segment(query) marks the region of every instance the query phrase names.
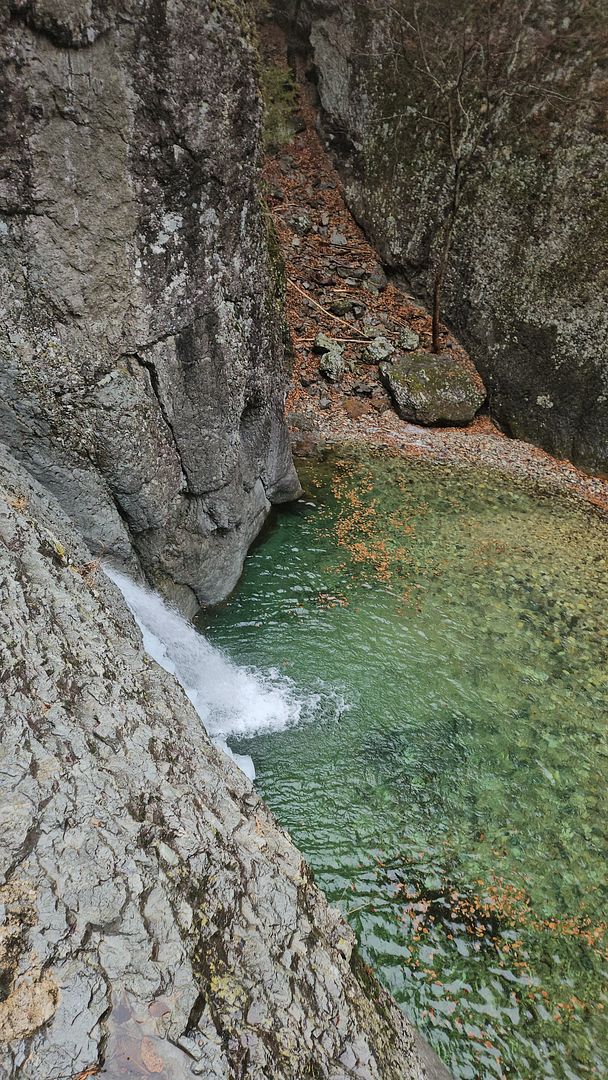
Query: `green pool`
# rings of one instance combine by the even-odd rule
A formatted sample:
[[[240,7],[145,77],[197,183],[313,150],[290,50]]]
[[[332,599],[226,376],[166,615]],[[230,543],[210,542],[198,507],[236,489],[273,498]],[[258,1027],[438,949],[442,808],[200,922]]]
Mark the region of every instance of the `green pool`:
[[[606,856],[608,852],[608,526],[592,513],[488,473],[345,451],[329,460],[299,468],[308,496],[294,508],[282,512],[248,560],[241,587],[226,606],[202,619],[204,633],[239,662],[288,681],[300,704],[298,720],[282,730],[270,729],[231,741],[232,750],[253,757],[260,791],[307,857],[327,895],[342,907],[360,936],[361,951],[458,1078],[582,1078],[608,1075],[608,889]]]

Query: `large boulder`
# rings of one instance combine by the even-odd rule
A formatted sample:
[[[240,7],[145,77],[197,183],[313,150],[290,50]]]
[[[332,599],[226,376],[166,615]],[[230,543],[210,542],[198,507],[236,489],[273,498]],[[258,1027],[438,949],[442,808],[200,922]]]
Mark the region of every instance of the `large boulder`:
[[[394,363],[382,364],[380,370],[382,379],[392,397],[398,415],[403,419],[426,425],[442,424],[465,425],[471,421],[485,400],[486,394],[482,381],[473,367],[454,357],[419,352],[399,357]]]
[[[111,0],[107,3],[14,0],[0,9],[0,144],[3,162],[0,182],[0,437],[57,498],[78,524],[94,550],[144,568],[149,578],[189,607],[223,598],[237,581],[246,551],[273,503],[298,494],[283,415],[286,380],[281,266],[258,184],[261,109],[247,7],[228,0]]]
[[[106,578],[60,508],[2,451],[0,455],[0,642],[2,654],[0,809],[0,1080],[49,1080],[93,1076],[183,1080],[196,1074],[208,1080],[347,1080],[417,1080],[446,1073],[434,1066],[426,1070],[410,1024],[357,958],[352,932],[316,888],[301,857],[235,764],[212,746],[195,711],[173,678],[145,656],[139,633],[119,593]]]

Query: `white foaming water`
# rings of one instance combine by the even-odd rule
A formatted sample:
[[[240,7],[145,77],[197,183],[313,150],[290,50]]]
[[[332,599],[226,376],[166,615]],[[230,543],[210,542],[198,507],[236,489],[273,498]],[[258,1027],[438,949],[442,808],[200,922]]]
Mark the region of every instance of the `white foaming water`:
[[[301,713],[302,705],[286,678],[276,682],[279,673],[271,672],[266,675],[237,666],[219,649],[210,644],[196,629],[156,593],[138,584],[112,567],[105,566],[105,573],[120,590],[141,631],[146,652],[178,680],[192,703],[214,743],[235,760],[241,769],[253,780],[256,772],[250,757],[232,753],[226,742],[227,736],[249,734],[264,729],[280,729],[297,722]]]

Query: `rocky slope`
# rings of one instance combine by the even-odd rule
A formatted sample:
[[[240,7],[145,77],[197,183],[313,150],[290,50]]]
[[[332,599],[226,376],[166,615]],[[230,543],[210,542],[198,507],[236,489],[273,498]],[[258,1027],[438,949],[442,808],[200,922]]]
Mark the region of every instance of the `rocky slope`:
[[[283,419],[285,381],[281,273],[272,254],[272,239],[258,189],[259,102],[247,7],[224,0],[131,0],[101,4],[75,0],[15,0],[1,7],[0,171],[0,437],[60,501],[96,552],[105,552],[133,567],[139,559],[149,578],[189,608],[224,597],[236,583],[246,551],[273,503],[298,492]]]
[[[487,101],[474,57],[465,73],[460,133],[470,118],[484,136],[469,161],[444,292],[444,314],[471,352],[488,388],[491,413],[512,433],[600,473],[608,474],[608,401],[606,240],[608,160],[606,117],[606,13],[600,0],[582,6],[571,0],[544,0],[539,6],[501,2],[490,39]],[[390,4],[380,0],[311,0],[276,2],[276,15],[290,30],[293,45],[312,59],[320,96],[323,127],[341,169],[350,206],[389,266],[404,271],[418,294],[428,298],[451,196],[453,164],[446,134],[445,101],[432,79],[443,80],[457,58],[465,3],[441,0],[419,7],[424,19],[425,57],[412,27],[414,0]],[[470,40],[484,40],[483,4],[474,10]],[[527,10],[525,33],[516,49],[508,26]]]
[[[198,1075],[219,1080],[322,1077],[401,1079],[444,1075],[439,1066],[426,1067],[407,1021],[355,956],[352,933],[312,883],[302,859],[238,769],[211,745],[192,707],[174,681],[143,654],[139,634],[119,594],[106,579],[59,506],[3,451],[0,457],[0,551],[2,670],[1,910],[0,1077],[41,1080],[93,1075],[172,1078]]]

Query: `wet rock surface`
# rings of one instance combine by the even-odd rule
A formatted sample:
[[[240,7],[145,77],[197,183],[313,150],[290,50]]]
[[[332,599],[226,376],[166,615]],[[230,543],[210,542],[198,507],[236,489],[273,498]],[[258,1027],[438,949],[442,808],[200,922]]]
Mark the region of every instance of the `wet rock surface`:
[[[96,552],[109,554],[134,568],[139,560],[149,578],[188,608],[225,597],[237,581],[247,549],[274,503],[298,494],[283,416],[286,371],[283,340],[282,275],[257,185],[260,115],[255,56],[245,13],[229,2],[89,4],[77,0],[69,4],[12,3],[0,12],[3,76],[0,133],[4,164],[0,187],[0,278],[2,285],[0,353],[0,437],[66,508]]]
[[[465,425],[471,422],[486,398],[484,386],[472,365],[468,367],[449,355],[436,355],[425,353],[412,353],[406,356],[397,357],[394,362],[381,364],[380,370],[382,379],[389,390],[399,416],[403,419],[426,425],[439,424]]]
[[[0,1007],[0,1076],[5,1080],[56,1080],[86,1075],[179,1078],[196,1075],[219,1080],[322,1077],[397,1080],[446,1075],[431,1059],[427,1069],[408,1022],[355,956],[353,934],[316,888],[302,859],[238,769],[211,744],[178,684],[143,653],[140,637],[120,595],[108,581],[61,509],[4,451],[0,456],[0,615],[3,656],[1,817],[0,952],[3,980]]]

